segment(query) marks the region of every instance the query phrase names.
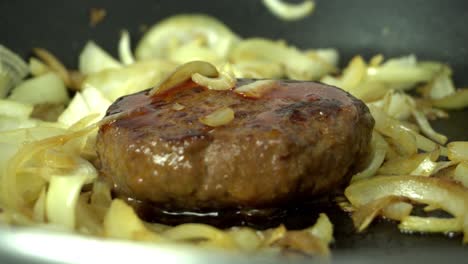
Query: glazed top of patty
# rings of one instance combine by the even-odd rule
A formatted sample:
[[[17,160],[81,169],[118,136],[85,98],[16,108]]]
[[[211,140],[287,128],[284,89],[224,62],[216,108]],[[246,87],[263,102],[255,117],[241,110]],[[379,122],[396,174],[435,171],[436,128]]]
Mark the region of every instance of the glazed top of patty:
[[[100,128],[97,143],[103,173],[114,185],[114,189],[118,195],[156,204],[165,208],[189,210],[238,207],[243,208],[267,207],[330,191],[350,178],[346,176],[354,163],[358,162],[366,152],[372,129],[373,121],[364,103],[337,88],[313,82],[277,81],[270,91],[259,98],[249,98],[236,93],[232,90],[220,91],[209,90],[189,82],[164,94],[150,97],[146,91],[124,97],[115,102],[108,110],[108,115],[126,112],[117,120]],[[230,107],[235,113],[235,118],[228,124],[217,127],[204,126],[198,119],[224,107]],[[237,87],[252,81],[239,80]],[[176,111],[175,104],[185,107]]]
[[[306,123],[311,117],[316,120],[325,119],[349,107],[353,108],[358,107],[362,112],[366,108],[363,103],[340,89],[312,82],[280,81],[268,92],[259,98],[250,98],[236,93],[231,90],[225,91],[214,91],[189,83],[153,98],[147,95],[147,91],[120,98],[108,109],[107,116],[122,112],[131,111],[130,118],[123,117],[116,121],[116,125],[122,128],[131,128],[134,132],[132,136],[135,141],[142,136],[157,133],[160,138],[166,140],[181,140],[187,137],[198,136],[205,136],[224,133],[251,134],[254,130],[291,132],[294,138],[301,137],[295,131]],[[229,107],[235,111],[235,119],[226,125],[214,128],[204,125],[198,119],[224,107]],[[250,80],[239,80],[236,87],[252,82]],[[175,110],[180,106],[184,108],[180,110]]]

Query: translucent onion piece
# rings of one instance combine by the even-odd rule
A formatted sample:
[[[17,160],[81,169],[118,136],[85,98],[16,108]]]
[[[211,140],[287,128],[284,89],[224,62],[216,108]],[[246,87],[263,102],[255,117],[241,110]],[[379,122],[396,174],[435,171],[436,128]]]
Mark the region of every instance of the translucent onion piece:
[[[423,133],[431,139],[435,141],[440,144],[445,144],[447,141],[447,137],[435,131],[434,130],[429,123],[429,122],[423,113],[414,109],[410,112],[412,112],[413,116],[420,127]]]
[[[257,79],[268,78],[275,79],[283,77],[285,75],[283,67],[280,63],[268,62],[256,60],[246,60],[244,61],[239,61],[232,65],[234,73],[237,78],[253,78]]]
[[[375,120],[375,129],[382,134],[391,138],[394,139],[394,142],[398,142],[398,146],[403,155],[408,156],[417,153],[417,144],[415,136],[405,127],[387,115],[379,108],[371,105],[368,105],[370,111]]]
[[[341,83],[339,87],[342,88],[347,91],[352,91],[352,89],[356,88],[361,81],[365,78],[366,74],[366,64],[362,58],[361,56],[356,56],[349,62],[348,66],[344,69],[343,74],[341,77]]]
[[[118,46],[119,56],[120,61],[124,64],[126,65],[134,63],[135,60],[132,53],[130,43],[130,36],[128,31],[124,29],[121,33],[121,35]]]
[[[193,61],[182,65],[178,67],[162,81],[152,89],[149,93],[150,96],[161,93],[170,89],[192,78],[192,77],[196,72],[204,76],[209,77],[218,77],[219,75],[218,71],[217,71],[216,67],[209,63],[201,61]]]
[[[137,216],[132,208],[120,199],[114,199],[104,219],[103,228],[104,226],[104,236],[109,237],[121,239],[144,241],[161,241],[165,239],[151,231],[147,229],[141,220]]]
[[[419,165],[429,154],[427,153],[421,153],[415,154],[410,156],[391,159],[387,161],[378,169],[378,173],[382,175],[402,175],[409,174],[416,169]]]
[[[236,84],[236,79],[232,70],[229,65],[225,65],[221,71],[220,72],[218,77],[214,78],[207,77],[202,75],[203,74],[197,73],[193,74],[191,78],[193,82],[194,82],[201,86],[206,87],[209,89],[214,90],[229,90],[235,86]]]
[[[369,79],[377,81],[382,81],[387,83],[398,84],[406,84],[402,86],[394,86],[393,88],[407,89],[412,87],[412,85],[419,82],[430,81],[440,70],[442,66],[441,64],[439,68],[435,69],[432,67],[425,67],[422,65],[417,63],[417,61],[414,55],[411,55],[406,57],[396,58],[389,60],[385,63],[378,67],[369,67],[367,70],[367,75]]]
[[[61,104],[66,104],[69,100],[69,95],[64,83],[57,74],[51,72],[46,74],[26,80],[14,88],[8,98],[12,100],[30,104],[42,104],[46,103]]]
[[[232,47],[239,39],[232,31],[221,22],[215,18],[204,15],[177,15],[166,19],[152,26],[142,38],[138,44],[136,50],[136,57],[140,60],[144,60],[154,58],[165,58],[172,53],[172,51],[187,43],[191,43],[194,39],[201,38],[204,42],[204,47],[214,51],[220,58],[224,58]]]
[[[431,101],[433,105],[433,106],[438,107],[445,109],[460,109],[464,108],[468,106],[468,89],[461,89],[459,90],[458,90],[453,94],[444,97],[439,99],[435,99]]]
[[[96,73],[106,69],[111,69],[120,68],[121,64],[110,55],[104,50],[92,41],[88,41],[79,56],[79,71],[84,74]]]
[[[170,60],[181,64],[196,60],[204,61],[212,63],[218,63],[222,60],[216,52],[206,47],[199,41],[195,41],[186,44],[172,50],[168,58]]]
[[[41,48],[34,48],[33,50],[36,56],[44,62],[45,62],[47,66],[59,76],[65,84],[66,86],[70,86],[71,82],[68,72],[66,68],[53,54],[46,50]]]
[[[465,161],[458,164],[454,172],[454,179],[460,182],[466,187],[468,187],[468,162],[466,161]]]
[[[259,38],[252,38],[240,42],[234,47],[230,54],[230,60],[235,64],[244,61],[249,61],[256,60],[268,62],[279,63],[285,67],[286,73],[287,76],[292,79],[303,80],[317,80],[326,74],[328,69],[319,61],[312,59],[294,47],[286,45],[282,42]]]
[[[4,98],[12,88],[16,86],[29,72],[27,64],[16,54],[0,44],[0,98]]]
[[[188,224],[182,224],[170,229],[169,229],[162,234],[163,236],[172,240],[179,241],[191,241],[202,240],[205,244],[209,244],[224,248],[235,248],[235,243],[231,237],[225,232],[214,227],[204,224],[200,224],[190,223]]]
[[[399,196],[389,195],[390,196],[385,196],[374,200],[365,204],[361,205],[353,212],[352,216],[353,222],[357,232],[361,232],[365,230],[374,219],[376,217],[380,214],[383,209],[390,205],[395,203],[404,201],[404,198]]]
[[[42,75],[50,71],[49,67],[39,60],[33,57],[32,56],[29,60],[29,69],[30,73],[34,76],[37,76]]]
[[[410,174],[410,175],[429,176],[434,173],[434,172],[437,168],[438,164],[430,159],[430,157],[427,157],[423,159],[423,160]]]
[[[1,116],[5,116],[12,117],[20,119],[25,119],[29,117],[33,110],[33,106],[32,105],[19,102],[14,102],[16,101],[10,100],[0,99],[0,114]]]
[[[272,89],[276,87],[277,83],[277,81],[273,80],[258,80],[238,87],[233,91],[244,96],[254,98],[260,98],[265,94],[272,90]]]
[[[319,238],[328,244],[333,242],[334,241],[333,234],[333,225],[330,221],[328,217],[325,213],[320,213],[319,217],[314,225],[311,228],[305,229],[313,235]]]
[[[417,232],[424,233],[444,233],[459,232],[463,231],[463,221],[459,218],[447,218],[425,217],[412,216],[408,216],[403,218],[398,226],[398,227],[402,232],[409,233]]]
[[[374,131],[372,135],[371,146],[371,159],[366,168],[362,171],[352,176],[351,182],[367,178],[374,176],[377,171],[382,164],[385,158],[388,148],[388,144],[384,139],[379,133]]]
[[[376,177],[354,183],[347,187],[345,191],[345,195],[354,206],[358,207],[383,197],[392,195],[397,196],[403,196],[416,202],[421,203],[438,206],[442,209],[453,215],[454,217],[462,219],[464,228],[464,243],[468,243],[468,217],[466,216],[468,208],[468,190],[462,186],[451,181],[438,178],[429,177],[409,176],[403,176],[386,176]]]
[[[40,222],[42,223],[46,221],[46,190],[47,189],[43,188],[40,193],[39,198],[37,199],[33,208],[33,217],[34,221]]]
[[[229,123],[234,119],[234,112],[231,108],[227,107],[223,108],[221,108],[217,110],[206,116],[199,118],[199,121],[207,126],[216,127],[228,124]]]
[[[138,62],[118,69],[109,69],[88,75],[83,81],[82,87],[85,88],[91,86],[99,90],[108,100],[113,101],[122,96],[147,89],[156,85],[175,69],[177,65],[172,62],[160,60],[147,60],[142,62]]]
[[[453,82],[450,77],[449,73],[447,71],[443,71],[441,74],[437,75],[437,76],[429,85],[430,90],[428,96],[432,99],[440,99],[455,93],[455,88]]]
[[[456,142],[451,142],[447,144],[448,152],[448,158],[453,161],[468,161],[468,141],[460,141]]]
[[[252,252],[260,248],[261,244],[261,240],[258,234],[257,235],[257,230],[254,230],[250,228],[244,227],[240,228],[236,227],[234,228],[233,228],[228,232],[234,242],[236,243],[237,247],[243,251],[248,252]]]
[[[315,7],[315,3],[311,0],[305,0],[301,3],[295,4],[291,4],[287,3],[282,0],[263,0],[264,5],[276,16],[284,20],[290,21],[294,20],[298,20],[303,18],[311,14]]]
[[[381,211],[381,215],[385,217],[386,218],[400,221],[402,219],[408,216],[411,212],[413,208],[413,207],[410,203],[404,202],[396,202],[388,205]]]
[[[75,215],[76,206],[81,189],[88,177],[88,175],[58,176],[55,175],[50,178],[49,187],[47,192],[46,205],[46,210],[47,218],[49,222],[66,228],[70,230],[74,229],[76,221],[76,213]]]

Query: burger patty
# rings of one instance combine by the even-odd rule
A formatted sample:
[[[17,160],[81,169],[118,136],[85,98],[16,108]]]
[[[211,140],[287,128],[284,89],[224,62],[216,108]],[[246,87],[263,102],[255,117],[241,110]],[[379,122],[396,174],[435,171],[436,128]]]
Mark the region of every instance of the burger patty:
[[[331,192],[342,184],[347,183],[356,164],[363,160],[368,150],[374,121],[364,103],[338,88],[314,82],[277,81],[269,91],[259,98],[245,97],[231,90],[223,91],[210,90],[188,82],[163,94],[151,97],[145,91],[123,97],[114,102],[107,111],[108,116],[124,112],[114,121],[100,127],[97,138],[97,151],[103,176],[112,184],[114,192],[117,196],[150,204],[164,210],[179,211],[208,211],[230,209],[279,207],[292,202],[312,200],[315,196]],[[236,115],[232,121],[222,126],[209,127],[198,120],[203,117],[223,107],[230,107]],[[252,80],[238,80],[237,86],[252,82]]]

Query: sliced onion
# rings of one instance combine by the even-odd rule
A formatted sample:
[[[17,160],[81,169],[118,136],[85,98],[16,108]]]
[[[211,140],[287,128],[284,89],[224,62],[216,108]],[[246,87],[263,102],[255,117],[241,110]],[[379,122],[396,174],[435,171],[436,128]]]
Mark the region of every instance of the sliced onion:
[[[395,203],[404,201],[404,198],[399,196],[389,195],[390,196],[385,196],[374,200],[365,204],[361,205],[353,212],[352,216],[353,222],[357,232],[361,232],[366,229],[373,220],[376,217],[380,214],[383,209],[390,205]]]
[[[282,42],[259,38],[252,38],[239,42],[233,49],[230,54],[230,59],[234,64],[244,61],[249,61],[256,60],[268,62],[279,63],[284,66],[288,77],[292,79],[303,80],[317,80],[328,72],[326,67],[319,61],[312,59],[294,47],[288,46]]]
[[[243,60],[245,61],[240,61],[233,64],[233,69],[234,73],[237,78],[252,78],[259,79],[266,78],[275,79],[283,77],[285,75],[283,66],[279,63],[262,61],[258,60]]]
[[[46,208],[47,218],[49,222],[66,228],[69,230],[73,230],[76,222],[76,216],[75,211],[81,189],[87,180],[88,175],[58,176],[55,175],[51,177],[47,193],[46,204]]]
[[[233,91],[244,96],[254,98],[260,98],[266,93],[267,93],[271,90],[276,87],[277,83],[277,81],[273,80],[258,80],[238,87]]]
[[[460,182],[466,187],[468,187],[468,161],[464,161],[460,163],[459,163],[456,168],[454,172],[454,179]]]
[[[53,54],[46,50],[41,48],[34,48],[33,50],[37,57],[47,64],[49,68],[53,71],[60,77],[67,87],[69,87],[71,83],[70,77],[69,76],[68,71],[66,68]]]
[[[319,217],[316,222],[313,226],[305,230],[309,232],[313,235],[319,238],[328,244],[333,242],[334,241],[333,234],[333,225],[326,214],[324,213],[320,213]]]
[[[196,72],[204,76],[209,77],[218,77],[219,75],[218,71],[217,71],[216,67],[209,63],[201,61],[193,61],[182,65],[178,67],[161,82],[152,89],[149,93],[150,96],[161,93],[181,84],[186,81],[192,78],[192,77]]]
[[[358,86],[365,77],[366,75],[366,64],[361,56],[356,56],[350,61],[348,65],[344,70],[341,79],[340,85],[339,87],[345,89],[343,90],[350,91],[352,94],[352,90]]]
[[[16,54],[0,44],[0,98],[4,98],[12,88],[16,86],[28,73],[28,67],[26,63]]]
[[[463,221],[459,218],[447,218],[425,217],[412,216],[408,216],[403,218],[398,226],[399,229],[403,232],[407,232],[414,233],[412,232],[431,233],[444,233],[459,232],[463,231]]]
[[[104,236],[108,237],[131,240],[148,241],[164,241],[164,238],[151,231],[147,229],[143,223],[138,217],[132,208],[120,199],[114,199],[111,204],[110,208],[105,216],[103,224],[104,230]]]
[[[408,216],[411,212],[414,206],[407,202],[396,202],[388,205],[384,208],[383,209],[381,213],[384,217],[389,219],[398,220],[398,221]]]
[[[29,69],[30,73],[34,76],[37,76],[42,75],[50,71],[50,68],[41,61],[36,58],[32,57],[29,60]]]
[[[405,176],[384,176],[376,177],[354,183],[347,187],[345,191],[345,195],[355,207],[359,207],[363,205],[381,198],[392,195],[405,197],[415,202],[438,206],[452,215],[457,218],[462,219],[464,228],[464,243],[468,243],[468,219],[467,215],[468,209],[468,190],[462,186],[452,181],[446,180],[440,178],[411,176],[403,175]]]
[[[124,64],[126,65],[131,64],[135,62],[135,60],[131,51],[130,42],[130,36],[128,31],[124,29],[121,33],[121,35],[118,46],[119,56],[120,61]]]
[[[216,127],[228,124],[229,123],[234,119],[234,112],[231,108],[227,107],[216,110],[207,116],[206,116],[199,118],[199,121],[207,126]]]
[[[372,135],[371,148],[371,160],[368,164],[366,168],[362,171],[352,176],[351,182],[367,178],[374,176],[377,171],[382,164],[385,158],[388,148],[388,144],[384,139],[379,133],[374,131]]]
[[[409,174],[416,169],[419,165],[429,154],[427,153],[420,153],[409,156],[390,159],[387,161],[378,169],[378,173],[382,175],[402,175]]]
[[[206,87],[209,89],[214,90],[229,90],[234,87],[236,83],[236,79],[231,69],[227,64],[220,72],[218,77],[214,78],[211,78],[203,75],[199,73],[194,73],[191,78],[193,82],[194,82],[201,86]]]
[[[440,144],[445,144],[447,141],[447,137],[435,131],[434,130],[429,123],[429,122],[423,113],[414,109],[411,112],[416,121],[420,127],[423,133],[430,138]]]
[[[264,5],[275,15],[280,18],[288,21],[297,20],[305,17],[313,12],[315,4],[312,0],[305,0],[301,3],[295,4],[291,4],[287,3],[282,0],[263,0]]]
[[[388,116],[387,114],[377,107],[370,105],[368,105],[371,113],[375,120],[375,129],[382,134],[389,137],[393,139],[393,142],[398,144],[398,147],[402,155],[408,156],[417,153],[417,148],[416,139],[409,129],[408,129],[396,120]]]
[[[468,141],[460,141],[456,142],[451,142],[447,145],[448,151],[448,158],[453,161],[468,161]]]
[[[295,231],[288,231],[279,239],[274,244],[283,248],[296,250],[309,255],[317,255],[328,256],[330,252],[329,246],[327,245],[333,241],[333,226],[326,215],[322,213],[319,217],[316,223],[311,227],[303,230]]]
[[[84,74],[96,73],[106,69],[111,69],[120,68],[121,64],[103,49],[94,42],[92,41],[88,41],[79,56],[79,71]]]
[[[436,99],[432,100],[432,102],[433,106],[438,107],[445,109],[460,109],[464,108],[468,106],[468,89],[461,89],[456,91],[456,92],[452,94],[439,99]]]
[[[167,58],[172,52],[174,48],[176,49],[192,41],[197,38],[202,38],[205,42],[204,47],[214,51],[220,58],[224,58],[228,53],[234,44],[239,41],[239,37],[235,34],[218,19],[210,16],[195,14],[189,15],[176,15],[163,20],[150,28],[138,44],[136,50],[136,57],[140,60],[144,60],[154,58]]]

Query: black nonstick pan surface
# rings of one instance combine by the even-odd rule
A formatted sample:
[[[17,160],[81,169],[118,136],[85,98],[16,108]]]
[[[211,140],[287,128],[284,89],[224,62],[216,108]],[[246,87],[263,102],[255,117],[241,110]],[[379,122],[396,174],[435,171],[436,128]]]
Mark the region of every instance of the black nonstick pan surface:
[[[460,0],[445,1],[433,0],[395,0],[391,1],[363,0],[316,0],[316,9],[312,16],[293,22],[283,22],[269,13],[259,0],[200,0],[196,1],[154,0],[113,1],[109,0],[67,1],[23,1],[1,0],[0,5],[0,43],[26,57],[33,47],[42,47],[51,51],[70,68],[77,68],[78,53],[90,38],[115,55],[121,29],[129,29],[134,45],[143,33],[141,29],[171,15],[182,13],[204,13],[216,17],[244,38],[257,36],[276,39],[283,39],[302,48],[337,48],[340,52],[342,65],[346,63],[353,55],[360,54],[367,58],[380,52],[387,57],[414,54],[420,59],[428,59],[446,62],[453,67],[456,87],[468,87],[468,1]],[[298,227],[314,223],[317,211],[327,212],[335,226],[335,242],[332,247],[335,262],[377,263],[386,259],[405,262],[436,262],[439,258],[449,261],[468,262],[468,249],[462,245],[460,235],[452,238],[442,235],[406,235],[399,232],[395,223],[380,221],[361,234],[356,234],[349,217],[334,206],[309,209],[305,208],[293,210],[286,224]],[[451,118],[432,122],[437,130],[448,135],[451,140],[468,140],[468,110],[450,112]],[[94,7],[107,9],[107,17],[95,27],[89,27],[89,10]],[[26,260],[5,247],[6,240],[0,240],[0,263]],[[29,262],[40,259],[33,256]],[[214,263],[213,259],[205,260]]]

